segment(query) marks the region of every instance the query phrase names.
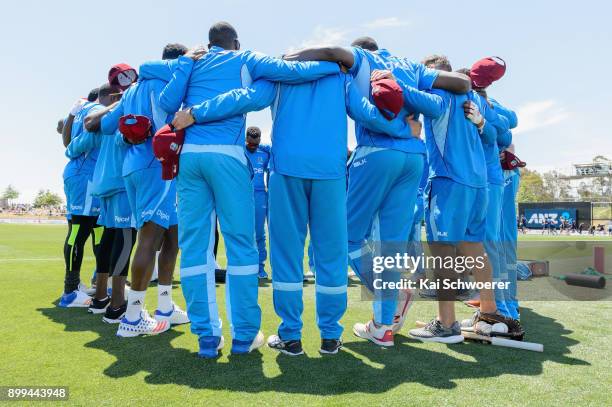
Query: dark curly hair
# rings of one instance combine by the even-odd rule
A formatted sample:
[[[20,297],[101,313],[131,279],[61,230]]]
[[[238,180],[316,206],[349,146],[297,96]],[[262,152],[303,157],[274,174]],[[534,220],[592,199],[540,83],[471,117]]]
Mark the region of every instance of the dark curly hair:
[[[183,55],[188,51],[187,47],[181,44],[177,43],[170,43],[165,46],[163,50],[162,57],[163,60],[168,60],[175,59]]]

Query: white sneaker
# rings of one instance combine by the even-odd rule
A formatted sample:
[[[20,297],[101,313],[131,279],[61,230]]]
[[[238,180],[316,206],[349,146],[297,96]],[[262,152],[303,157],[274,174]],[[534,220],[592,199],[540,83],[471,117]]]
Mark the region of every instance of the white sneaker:
[[[412,290],[407,289],[401,291],[400,295],[401,299],[397,303],[395,314],[393,321],[392,329],[393,335],[399,332],[403,326],[405,322],[407,314],[413,302],[414,298],[414,294]]]
[[[77,289],[90,296],[94,294],[95,294],[96,290],[95,286],[92,286],[92,288],[89,288],[85,283],[81,282],[80,282]]]
[[[263,346],[265,343],[265,337],[262,331],[259,331],[249,349],[249,352],[259,348]]]
[[[167,321],[171,325],[178,325],[190,323],[187,313],[176,305],[177,304],[172,303],[173,305],[173,309],[167,313],[164,313],[159,310],[156,310],[154,316],[157,321]]]
[[[146,310],[142,310],[139,320],[131,322],[127,320],[125,316],[122,318],[117,332],[117,336],[122,337],[135,337],[141,335],[154,335],[162,333],[166,331],[170,328],[170,324],[166,321],[158,321],[152,318]]]
[[[61,297],[58,306],[66,308],[77,307],[88,308],[92,302],[92,298],[84,292],[79,290],[76,290],[68,294],[64,293]]]
[[[370,320],[364,324],[362,323],[356,323],[353,327],[353,332],[356,336],[370,341],[380,346],[390,347],[394,345],[392,325],[381,325],[380,327],[376,327],[373,320]]]

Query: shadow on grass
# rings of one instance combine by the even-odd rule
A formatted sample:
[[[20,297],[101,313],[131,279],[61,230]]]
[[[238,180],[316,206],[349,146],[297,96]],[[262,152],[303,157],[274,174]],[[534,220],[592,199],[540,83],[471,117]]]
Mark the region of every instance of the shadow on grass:
[[[264,376],[262,354],[258,352],[241,356],[229,356],[229,363],[197,358],[195,353],[183,348],[174,348],[171,341],[184,333],[172,330],[161,335],[141,338],[134,340],[115,337],[116,325],[102,324],[84,313],[52,307],[38,309],[42,314],[54,322],[65,326],[65,331],[90,331],[98,333],[99,337],[84,346],[104,351],[115,357],[116,361],[104,370],[104,374],[112,378],[122,378],[132,376],[142,371],[147,373],[145,381],[150,384],[177,384],[194,388],[258,393],[268,391],[302,394],[329,395],[358,392],[383,393],[403,383],[412,382],[439,389],[454,389],[457,379],[490,378],[505,374],[535,376],[542,373],[544,362],[549,361],[569,365],[589,365],[588,362],[568,356],[570,348],[578,342],[566,336],[571,332],[554,320],[536,313],[529,309],[522,309],[522,318],[530,335],[528,339],[545,343],[545,353],[537,353],[470,343],[449,345],[450,353],[439,352],[447,349],[445,344],[429,344],[427,348],[411,346],[416,342],[403,335],[396,336],[396,347],[389,349],[378,348],[367,342],[344,335],[351,341],[345,344],[346,350],[334,356],[316,357],[303,356],[293,357],[279,354],[276,358],[281,374],[271,378]],[[370,364],[363,363],[362,359],[370,360]],[[227,344],[224,352],[230,352]],[[264,348],[261,352],[273,352]]]
[[[351,288],[354,287],[359,287],[362,285],[361,284],[358,279],[354,278],[348,278],[347,283],[347,287]],[[260,279],[259,282],[259,287],[271,287],[272,285],[272,280],[268,278],[266,279]],[[314,286],[316,281],[312,278],[311,278],[303,280],[303,284],[305,287],[310,286]],[[218,284],[217,282],[216,286],[218,287],[224,284]]]

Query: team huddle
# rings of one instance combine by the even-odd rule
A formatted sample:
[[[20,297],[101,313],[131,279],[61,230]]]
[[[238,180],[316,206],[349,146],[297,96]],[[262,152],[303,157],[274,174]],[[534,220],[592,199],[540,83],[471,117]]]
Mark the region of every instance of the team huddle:
[[[358,38],[348,47],[308,48],[276,58],[240,49],[237,32],[229,23],[221,22],[210,27],[208,49],[169,44],[163,50],[162,60],[143,63],[137,70],[123,63],[111,67],[107,82],[74,105],[67,118],[57,123],[69,160],[64,173],[69,228],[64,247],[66,274],[60,307],[85,307],[108,323],[118,324],[117,336],[130,337],[163,333],[174,325],[189,323],[199,342],[199,357],[216,358],[225,342],[215,293],[217,224],[225,241],[227,264],[225,283],[226,316],[230,326],[232,354],[246,354],[264,345],[289,355],[302,355],[303,261],[306,236],[310,235],[309,259],[315,272],[316,320],[321,336],[321,354],[335,354],[341,349],[343,328],[340,322],[347,308],[347,267],[353,270],[372,297],[372,318],[353,327],[353,334],[381,346],[394,346],[394,335],[401,330],[414,295],[411,289],[390,289],[410,271],[421,278],[423,271],[394,266],[375,271],[375,259],[410,252],[420,255],[421,225],[425,221],[427,241],[432,255],[448,258],[470,257],[485,259],[470,271],[479,283],[505,282],[508,289],[481,288],[473,317],[457,323],[455,313],[456,288],[438,288],[438,315],[427,324],[408,331],[413,338],[453,344],[464,340],[462,332],[492,325],[511,339],[523,340],[516,291],[516,251],[517,231],[515,201],[522,163],[513,153],[511,129],[517,126],[516,114],[488,95],[490,85],[503,77],[507,64],[497,56],[478,60],[471,68],[453,72],[447,57],[431,55],[418,64],[390,53],[369,37]],[[274,308],[281,321],[277,332],[265,341],[258,302],[259,278],[266,278],[266,223],[268,231]],[[270,107],[273,122],[271,146],[260,145],[261,133],[255,126],[245,130],[246,113]],[[95,288],[87,289],[80,276],[84,244],[91,235],[96,259]],[[186,302],[186,312],[172,301],[172,280],[179,249],[181,286]],[[144,309],[145,294],[152,277],[158,280],[158,303],[153,316]],[[434,267],[435,280],[456,281],[461,276],[445,262]],[[347,116],[354,120],[357,146],[347,159]]]

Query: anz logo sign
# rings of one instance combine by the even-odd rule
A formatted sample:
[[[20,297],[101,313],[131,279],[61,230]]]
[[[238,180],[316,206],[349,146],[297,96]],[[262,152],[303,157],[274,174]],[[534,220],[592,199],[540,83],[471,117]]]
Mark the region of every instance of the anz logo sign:
[[[576,211],[575,207],[570,209],[525,209],[525,216],[527,220],[527,226],[533,228],[542,228],[548,219],[550,225],[557,226],[559,225],[562,219],[571,221],[576,219]]]

